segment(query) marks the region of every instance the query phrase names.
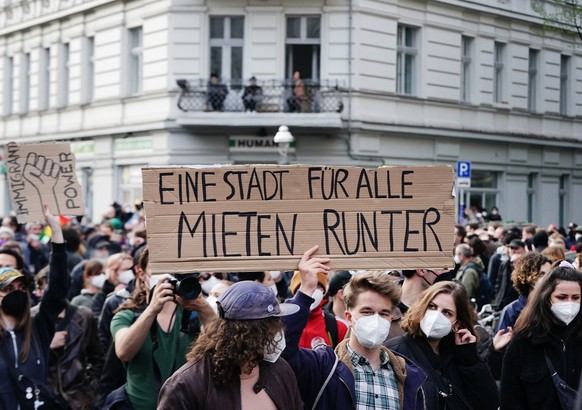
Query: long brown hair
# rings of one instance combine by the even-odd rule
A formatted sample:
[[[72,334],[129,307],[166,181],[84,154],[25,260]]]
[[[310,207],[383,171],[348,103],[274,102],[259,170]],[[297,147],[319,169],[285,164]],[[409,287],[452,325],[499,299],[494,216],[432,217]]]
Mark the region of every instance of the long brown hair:
[[[524,309],[518,318],[514,327],[514,331],[528,337],[536,336],[541,337],[548,335],[551,331],[551,324],[555,322],[555,318],[551,310],[551,304],[550,297],[559,282],[564,281],[568,281],[577,282],[582,290],[582,274],[573,268],[559,265],[562,261],[556,261],[551,272],[544,276],[539,284],[528,297],[528,301]],[[574,319],[573,323],[576,330],[575,336],[578,340],[582,340],[582,314],[578,314]]]
[[[32,335],[32,324],[30,300],[30,295],[26,291],[27,297],[27,306],[22,315],[16,322],[14,327],[14,331],[23,331],[23,343],[21,349],[20,362],[23,363],[27,361],[30,352]],[[7,332],[3,325],[3,322],[0,321],[0,342],[2,342],[6,336]],[[1,318],[4,314],[0,307],[0,316]]]
[[[135,288],[131,295],[131,297],[122,304],[119,308],[115,310],[115,313],[125,309],[134,310],[139,307],[143,307],[147,305],[149,298],[150,292],[148,280],[146,276],[146,270],[149,264],[149,252],[148,248],[145,248],[139,257],[137,265],[141,269],[141,274],[137,274],[135,278]]]
[[[212,367],[212,378],[216,386],[223,386],[238,378],[242,371],[250,371],[263,360],[265,350],[273,350],[277,343],[275,336],[282,330],[282,324],[279,318],[273,317],[255,320],[228,320],[217,318],[206,326],[206,331],[200,335],[186,358],[191,361],[209,359]]]
[[[429,305],[438,294],[447,294],[451,295],[454,301],[457,313],[457,320],[461,323],[476,337],[478,336],[472,324],[474,322],[471,315],[467,294],[464,287],[457,283],[450,281],[443,281],[432,285],[421,294],[419,299],[410,307],[402,321],[401,328],[411,335],[425,337],[420,327],[420,322],[423,318],[427,310]]]

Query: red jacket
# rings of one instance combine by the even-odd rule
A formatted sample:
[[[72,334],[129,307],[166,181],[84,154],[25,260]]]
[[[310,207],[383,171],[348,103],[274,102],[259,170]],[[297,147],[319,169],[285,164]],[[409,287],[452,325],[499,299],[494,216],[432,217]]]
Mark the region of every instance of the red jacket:
[[[302,333],[299,344],[299,347],[312,349],[318,345],[323,344],[330,346],[333,346],[327,329],[325,323],[324,314],[321,307],[318,307],[311,312],[307,324]],[[338,331],[338,343],[344,339],[348,330],[347,326],[342,322],[336,319]]]

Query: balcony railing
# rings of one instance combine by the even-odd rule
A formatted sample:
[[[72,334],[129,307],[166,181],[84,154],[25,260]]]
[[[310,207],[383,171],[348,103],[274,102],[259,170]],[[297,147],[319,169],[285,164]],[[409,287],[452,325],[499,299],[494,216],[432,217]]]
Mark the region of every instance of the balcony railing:
[[[343,90],[339,81],[317,81],[303,80],[303,95],[295,95],[294,91],[296,87],[292,80],[273,80],[257,81],[257,87],[249,87],[250,84],[242,84],[236,81],[223,82],[216,85],[210,85],[206,79],[198,79],[194,80],[177,80],[177,84],[181,89],[177,105],[183,112],[243,112],[248,111],[260,113],[277,113],[281,112],[310,113],[333,112],[341,113],[345,107],[342,98]]]

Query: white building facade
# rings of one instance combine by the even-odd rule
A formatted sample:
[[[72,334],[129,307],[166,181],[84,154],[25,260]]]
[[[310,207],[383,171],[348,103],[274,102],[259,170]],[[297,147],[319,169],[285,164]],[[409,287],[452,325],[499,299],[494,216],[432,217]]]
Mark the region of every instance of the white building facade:
[[[130,0],[5,0],[0,15],[0,143],[69,140],[77,156],[78,176],[84,188],[88,215],[96,221],[114,199],[126,205],[141,197],[141,166],[154,165],[277,162],[280,156],[270,142],[279,125],[288,125],[297,142],[288,159],[293,163],[370,166],[452,164],[460,160],[472,162],[472,188],[464,190],[464,201],[489,209],[496,204],[505,220],[527,221],[542,225],[582,222],[582,209],[576,205],[582,201],[582,49],[575,47],[576,36],[541,35],[542,21],[532,12],[529,0],[440,1],[338,0]],[[229,90],[221,108],[209,106],[205,82],[214,71]],[[253,75],[265,93],[254,113],[244,112],[244,86]],[[300,109],[292,110],[289,102],[294,86],[288,79],[299,70],[307,93]],[[10,211],[6,188],[1,190],[0,215]]]

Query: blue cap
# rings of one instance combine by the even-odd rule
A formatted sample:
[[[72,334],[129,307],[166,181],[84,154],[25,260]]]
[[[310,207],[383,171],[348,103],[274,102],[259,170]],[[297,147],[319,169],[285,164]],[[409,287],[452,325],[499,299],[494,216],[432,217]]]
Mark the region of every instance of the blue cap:
[[[269,317],[277,317],[286,316],[295,313],[299,310],[299,306],[294,304],[279,304],[273,291],[269,288],[257,282],[251,281],[242,281],[231,286],[221,295],[217,301],[219,316],[226,320],[250,320],[261,319]]]

